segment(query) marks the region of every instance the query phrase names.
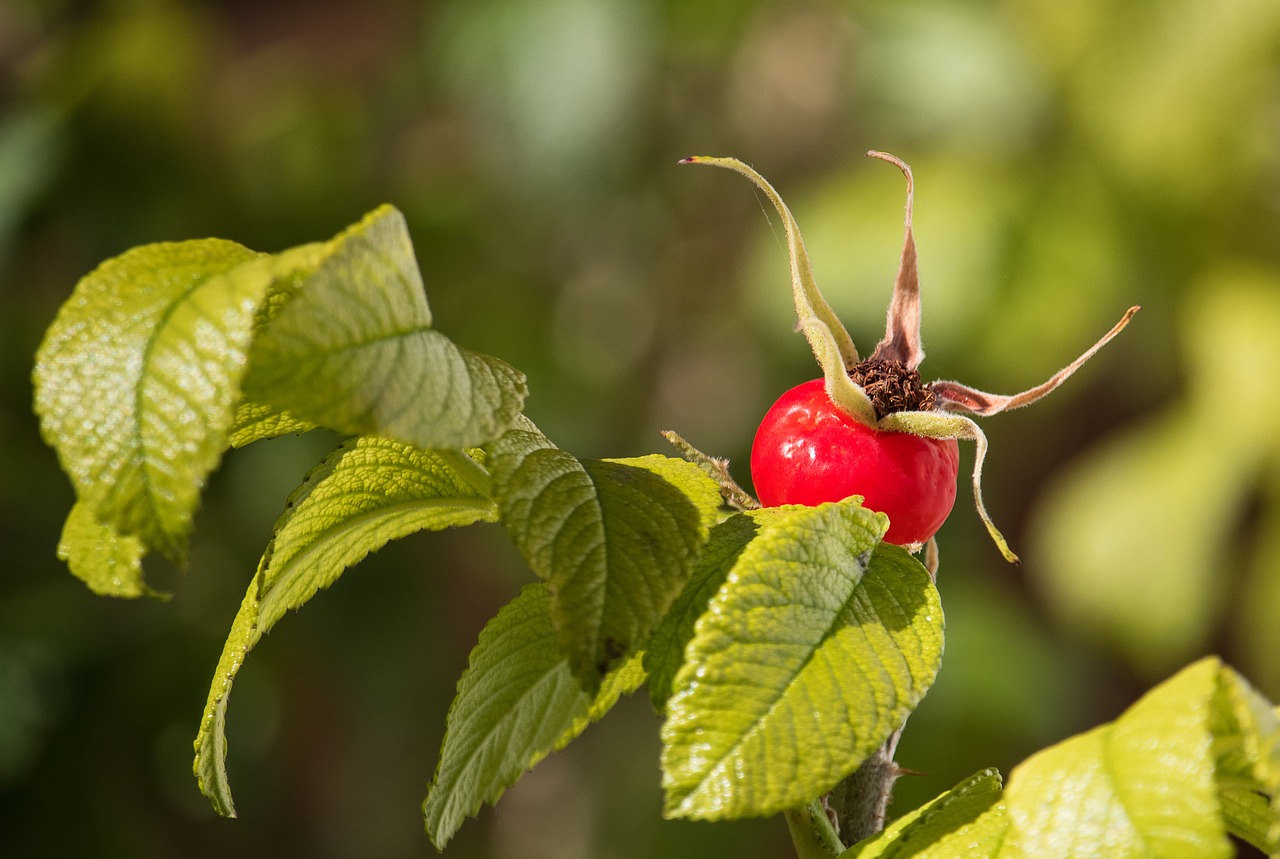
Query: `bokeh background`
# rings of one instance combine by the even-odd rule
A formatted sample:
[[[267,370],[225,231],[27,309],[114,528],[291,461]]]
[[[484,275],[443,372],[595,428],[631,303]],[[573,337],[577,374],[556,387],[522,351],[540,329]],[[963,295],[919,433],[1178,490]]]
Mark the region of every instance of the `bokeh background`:
[[[463,345],[503,357],[530,375],[529,413],[561,446],[586,457],[662,452],[659,429],[674,428],[704,450],[731,457],[742,480],[754,423],[780,391],[816,373],[803,339],[793,332],[785,253],[776,216],[739,176],[676,164],[686,154],[737,155],[766,173],[796,212],[827,295],[864,349],[878,340],[901,241],[903,184],[895,169],[861,157],[869,147],[892,151],[913,164],[925,303],[926,375],[1009,393],[1037,383],[1097,338],[1131,303],[1145,306],[1128,331],[1047,402],[988,420],[987,504],[1025,563],[1011,569],[988,542],[965,491],[941,536],[949,640],[943,672],[902,739],[899,809],[912,807],[983,766],[1008,770],[1032,751],[1114,716],[1146,688],[1203,653],[1221,653],[1275,700],[1280,691],[1280,5],[1271,0],[1011,0],[972,3],[937,0],[455,0],[448,2],[85,0],[0,0],[0,852],[7,856],[412,857],[433,855],[419,817],[454,684],[482,624],[530,577],[498,528],[408,538],[379,552],[275,630],[242,672],[230,712],[230,767],[241,819],[215,819],[190,776],[191,744],[219,646],[289,490],[334,441],[321,434],[262,443],[229,455],[209,485],[187,571],[148,567],[173,600],[122,602],[92,597],[53,556],[72,493],[31,417],[30,368],[41,335],[79,276],[136,243],[218,235],[267,251],[330,236],[384,200],[406,212],[439,327]],[[780,820],[711,825],[661,821],[656,716],[636,695],[464,828],[446,855],[549,857],[782,856],[790,848]]]

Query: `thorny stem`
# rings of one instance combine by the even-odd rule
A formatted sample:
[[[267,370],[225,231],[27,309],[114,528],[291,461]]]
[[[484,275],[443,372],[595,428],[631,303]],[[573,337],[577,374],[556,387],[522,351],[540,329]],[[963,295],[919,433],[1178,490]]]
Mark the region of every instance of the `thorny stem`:
[[[839,856],[847,848],[884,830],[895,780],[905,772],[892,760],[906,720],[860,767],[838,784],[828,796],[784,814],[799,859],[828,859]]]
[[[897,746],[906,722],[906,718],[886,741],[850,775],[840,782],[827,798],[834,813],[839,841],[846,845],[853,845],[880,832],[884,828],[894,785],[898,777],[905,773],[894,761]],[[936,539],[931,537],[925,547],[925,565],[931,580],[935,583],[940,560],[940,555]]]
[[[902,771],[893,760],[901,733],[906,722],[893,732],[881,748],[877,749],[858,769],[839,784],[831,794],[831,802],[837,818],[841,840],[850,845],[876,834],[884,828],[894,785]]]

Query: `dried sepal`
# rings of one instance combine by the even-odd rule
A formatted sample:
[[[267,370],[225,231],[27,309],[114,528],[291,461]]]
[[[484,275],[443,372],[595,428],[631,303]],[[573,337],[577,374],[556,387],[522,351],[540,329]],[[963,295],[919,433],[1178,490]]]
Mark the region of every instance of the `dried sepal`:
[[[982,471],[989,443],[981,429],[972,419],[962,415],[935,411],[895,412],[886,416],[877,424],[877,429],[885,431],[907,432],[919,436],[937,439],[966,439],[975,441],[975,459],[972,481],[976,509],[989,534],[1005,559],[1014,564],[1019,564],[1021,560],[1010,549],[1006,540],[994,524],[983,503],[981,487]]]
[[[1000,395],[983,392],[953,381],[935,381],[928,384],[936,399],[938,408],[949,412],[965,412],[981,416],[988,416],[1027,405],[1041,399],[1059,386],[1106,344],[1126,327],[1132,317],[1140,310],[1140,305],[1129,308],[1119,322],[1090,348],[1071,363],[1040,385],[1014,395]]]
[[[822,323],[830,334],[829,342],[816,343],[807,327],[802,327],[825,374],[833,357],[830,346],[833,342],[840,368],[847,373],[858,361],[858,353],[849,334],[819,290],[797,223],[790,211],[773,187],[755,170],[737,159],[705,156],[695,156],[683,159],[680,163],[704,164],[732,170],[751,180],[769,199],[782,219],[788,248],[794,301],[798,320],[813,318]]]
[[[921,337],[921,308],[917,250],[912,228],[914,188],[913,177],[909,166],[899,158],[888,153],[872,150],[865,155],[893,164],[901,170],[906,180],[905,236],[893,292],[887,314],[885,336],[876,346],[870,358],[899,361],[910,370],[916,370],[924,359]]]
[[[932,580],[936,583],[937,574],[940,564],[940,552],[936,536],[929,539],[925,546],[925,553],[924,564]]]
[[[686,460],[698,466],[718,484],[722,498],[726,505],[742,511],[757,509],[761,506],[757,500],[734,480],[729,471],[729,460],[714,457],[699,450],[677,433],[670,430],[663,430],[660,434],[681,453]]]

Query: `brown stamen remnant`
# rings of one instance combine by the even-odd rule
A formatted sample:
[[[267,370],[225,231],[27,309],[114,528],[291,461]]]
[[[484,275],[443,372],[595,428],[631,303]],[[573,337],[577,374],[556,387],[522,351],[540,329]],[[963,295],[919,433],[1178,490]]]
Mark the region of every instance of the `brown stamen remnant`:
[[[935,408],[935,394],[924,384],[918,371],[907,367],[902,361],[872,357],[857,364],[849,374],[851,379],[862,387],[874,406],[877,419],[891,413],[909,411],[926,411]]]

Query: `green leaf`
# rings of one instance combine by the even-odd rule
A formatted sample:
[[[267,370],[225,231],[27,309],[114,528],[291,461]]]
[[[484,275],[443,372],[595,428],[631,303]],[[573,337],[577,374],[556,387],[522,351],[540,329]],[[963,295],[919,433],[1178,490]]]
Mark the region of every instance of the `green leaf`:
[[[1218,812],[1209,723],[1220,664],[1206,659],[1148,693],[1116,721],[1039,753],[1016,769],[1011,776],[1007,799],[1011,823],[1010,838],[1029,856],[1163,856],[1212,857],[1233,855]]]
[[[301,487],[291,496],[233,624],[214,675],[196,745],[195,772],[202,790],[222,815],[235,815],[225,769],[225,714],[232,683],[249,650],[290,610],[301,606],[320,589],[330,586],[345,570],[390,541],[421,530],[436,530],[497,519],[497,506],[488,498],[483,469],[462,452],[426,452],[389,439],[367,437],[346,441],[309,473]]]
[[[388,436],[426,449],[475,447],[497,438],[512,422],[522,406],[526,390],[524,375],[497,359],[462,349],[431,327],[431,318],[403,215],[385,205],[334,239],[320,265],[278,311],[253,344],[250,372],[244,383],[246,399],[287,412],[293,420],[327,426],[341,432]]]
[[[551,613],[561,647],[574,673],[589,691],[621,659],[641,649],[653,629],[683,587],[719,513],[719,487],[694,464],[678,459],[656,456],[627,460],[580,461],[556,447],[524,418],[495,445],[490,464],[503,521],[528,565],[549,584],[553,596]]]
[[[1001,802],[970,824],[955,829],[924,850],[891,855],[987,857],[1151,857],[1202,859],[1234,855],[1228,831],[1274,853],[1280,828],[1280,735],[1275,712],[1240,676],[1211,657],[1199,661],[1149,692],[1114,722],[1072,738],[1032,756],[1013,771]]]
[[[890,854],[904,859],[908,856],[918,859],[986,859],[1023,857],[1015,843],[1010,842],[1010,823],[1003,806],[996,804],[970,822],[959,826],[949,833],[941,834],[934,840],[904,852]],[[1110,858],[1111,854],[1103,852],[1096,855]],[[1031,854],[1024,854],[1030,859]]]
[[[467,816],[474,815],[484,803],[492,804],[524,773],[553,750],[561,748],[609,710],[621,695],[634,690],[645,680],[638,658],[633,658],[608,675],[595,697],[584,691],[560,653],[550,615],[551,601],[546,584],[539,582],[526,586],[483,630],[458,685],[458,693],[450,709],[441,755],[424,807],[427,832],[435,847],[442,850]]]
[[[143,552],[156,547],[180,562],[202,485],[227,446],[325,424],[337,430],[393,437],[426,448],[460,449],[493,439],[511,423],[523,403],[524,377],[501,361],[462,350],[433,330],[402,215],[385,206],[329,242],[304,245],[273,256],[260,255],[229,241],[209,240],[143,246],[110,260],[82,280],[45,336],[35,369],[36,405],[45,438],[54,446],[81,502],[116,535],[139,538]],[[86,576],[89,542],[81,541],[82,551],[68,550]]]
[[[273,438],[292,433],[299,434],[307,432],[315,428],[315,424],[298,419],[287,412],[269,404],[247,401],[243,401],[237,406],[229,433],[229,443],[236,448],[243,447],[255,441]]]
[[[144,245],[108,261],[81,280],[51,326],[38,352],[35,373],[35,406],[45,440],[54,447],[80,501],[117,534],[137,536],[145,547],[158,548],[177,560],[184,556],[186,537],[203,480],[216,465],[226,444],[225,434],[245,364],[256,307],[273,279],[271,267],[241,245],[219,240]]]
[[[964,833],[972,823],[988,811],[1000,799],[1002,782],[998,772],[992,768],[973,775],[949,791],[895,821],[880,833],[851,847],[840,855],[840,859],[903,859],[924,854],[940,841],[957,833]]]
[[[300,246],[280,255],[282,273],[259,306],[254,325],[255,333],[260,333],[268,327],[284,307],[288,305],[311,276],[331,253],[334,244],[342,239],[341,234],[333,241]],[[255,441],[271,438],[290,433],[303,433],[315,428],[315,424],[295,417],[276,404],[241,398],[237,406],[229,433],[229,441],[233,447],[243,447]]]
[[[98,520],[93,511],[84,502],[77,502],[65,522],[57,550],[58,557],[66,562],[74,575],[84,581],[93,592],[100,595],[131,598],[141,596],[162,596],[146,585],[142,575],[141,560],[145,550],[141,540],[136,537],[120,534],[111,526]]]
[[[265,631],[258,627],[257,583],[256,578],[247,591],[233,622],[215,671],[208,698],[194,745],[195,757],[193,768],[199,789],[210,801],[215,811],[226,818],[236,814],[226,769],[227,743],[225,732],[226,714],[232,684],[247,654],[257,643]]]
[[[1227,831],[1269,855],[1280,853],[1280,842],[1273,832],[1277,815],[1274,807],[1267,797],[1252,790],[1237,788],[1228,788],[1220,791],[1219,798]]]
[[[711,530],[709,538],[691,578],[654,631],[645,649],[644,664],[647,675],[647,685],[655,710],[662,712],[671,693],[674,680],[684,661],[687,644],[693,637],[696,623],[720,588],[742,552],[759,531],[759,524],[752,516],[739,514],[731,517]]]
[[[776,814],[825,793],[877,749],[919,702],[935,676],[942,652],[943,616],[937,593],[923,567],[902,549],[879,543],[888,520],[861,507],[856,498],[816,507],[784,507],[750,512],[761,530],[738,557],[721,588],[698,621],[674,684],[662,733],[667,816],[713,819]]]
[[[1280,854],[1280,714],[1238,674],[1225,668],[1220,671],[1217,704],[1211,726],[1216,757],[1216,776],[1227,830],[1271,855]]]

